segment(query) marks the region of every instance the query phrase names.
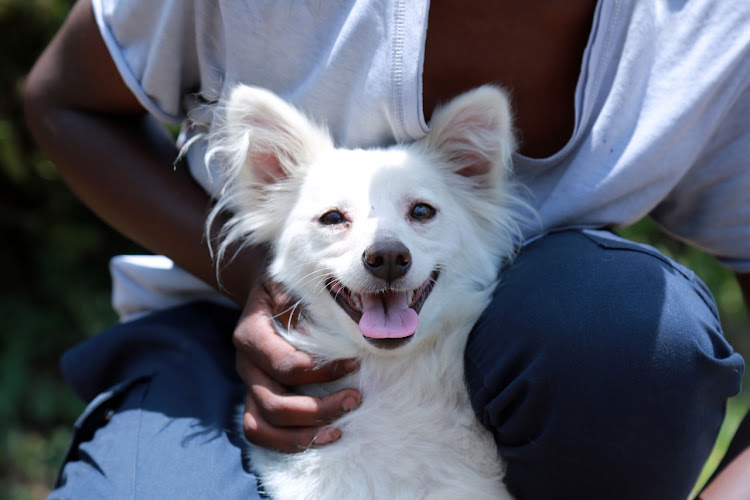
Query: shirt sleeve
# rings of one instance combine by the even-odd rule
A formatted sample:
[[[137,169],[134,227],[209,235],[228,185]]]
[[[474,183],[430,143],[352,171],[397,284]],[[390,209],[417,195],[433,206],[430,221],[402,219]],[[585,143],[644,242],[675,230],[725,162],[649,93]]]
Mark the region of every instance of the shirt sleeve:
[[[689,172],[652,214],[653,218],[672,234],[714,255],[724,264],[738,272],[750,272],[750,86],[743,77],[744,85],[737,89],[721,89],[725,98],[723,106],[719,105],[722,115],[718,121],[719,125],[714,131],[706,131],[709,135],[706,146]]]
[[[92,0],[95,18],[103,38],[124,81],[146,109],[162,121],[173,123],[182,121],[187,115],[186,97],[200,92],[205,88],[220,88],[221,75],[218,65],[212,63],[211,59],[217,52],[215,42],[222,38],[215,31],[220,25],[208,11],[214,3],[196,0]]]

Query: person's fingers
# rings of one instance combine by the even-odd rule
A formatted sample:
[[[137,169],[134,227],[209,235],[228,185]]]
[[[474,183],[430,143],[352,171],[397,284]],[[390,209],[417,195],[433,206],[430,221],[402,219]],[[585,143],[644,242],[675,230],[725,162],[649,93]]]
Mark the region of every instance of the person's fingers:
[[[356,408],[361,403],[361,396],[356,389],[344,389],[322,397],[305,396],[291,392],[288,387],[333,381],[355,370],[357,366],[355,360],[343,360],[320,365],[308,354],[297,350],[276,332],[272,314],[289,298],[277,289],[271,293],[267,287],[259,286],[254,289],[243,314],[234,331],[233,339],[236,350],[236,370],[247,387],[243,428],[247,439],[256,445],[287,452],[300,451],[314,445],[323,445],[339,439],[342,431],[328,425],[343,414]]]
[[[275,427],[308,427],[324,425],[335,420],[345,413],[354,409],[360,404],[360,395],[355,389],[344,389],[322,397],[314,397],[292,393],[257,368],[249,368],[249,378],[253,381],[248,387],[248,393],[253,399],[257,412],[256,418],[261,418],[269,424]]]
[[[328,424],[347,412],[356,408],[360,402],[358,391],[351,389],[344,389],[321,398],[288,393],[283,387],[270,379],[259,370],[253,370],[252,378],[257,382],[248,388],[243,419],[243,430],[248,441],[260,446],[289,453],[302,451],[312,446],[320,446],[337,441],[341,436],[341,430]]]
[[[235,330],[233,339],[238,355],[238,370],[246,383],[248,382],[243,375],[243,361],[258,367],[275,380],[286,386],[330,382],[356,370],[356,362],[350,359],[319,365],[315,361],[309,354],[299,351],[276,333],[271,316],[273,309],[273,297],[262,287],[256,287],[250,297],[248,305]]]
[[[305,427],[292,427],[282,428],[273,426],[259,416],[259,412],[252,395],[248,395],[246,402],[246,410],[243,416],[243,430],[247,440],[259,446],[287,453],[295,453],[303,451],[312,446],[320,446],[335,442],[342,436],[339,429],[321,426]]]

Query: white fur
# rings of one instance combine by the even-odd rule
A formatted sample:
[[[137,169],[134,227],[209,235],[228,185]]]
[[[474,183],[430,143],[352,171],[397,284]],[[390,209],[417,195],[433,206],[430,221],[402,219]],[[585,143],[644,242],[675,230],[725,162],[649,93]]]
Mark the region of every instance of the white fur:
[[[234,242],[271,244],[270,276],[298,297],[305,314],[300,330],[278,330],[293,345],[312,354],[322,363],[335,359],[358,358],[360,370],[334,384],[299,387],[300,393],[321,395],[342,387],[357,387],[363,395],[362,406],[335,422],[342,432],[340,442],[294,454],[285,454],[250,446],[251,466],[259,475],[266,492],[274,499],[327,499],[510,498],[502,483],[503,468],[492,435],[475,419],[464,382],[463,352],[469,331],[489,301],[501,265],[511,257],[518,242],[518,203],[507,180],[514,143],[507,99],[500,89],[486,86],[462,95],[435,113],[428,136],[416,143],[371,150],[336,149],[328,133],[275,95],[259,88],[239,86],[230,95],[209,145],[209,160],[221,167],[226,185],[211,217],[223,209],[235,214],[225,226],[219,254]],[[363,267],[362,254],[369,245],[385,239],[398,240],[408,248],[413,262],[407,273],[390,286],[409,291],[424,283],[436,268],[441,272],[419,315],[419,326],[410,342],[393,350],[378,349],[364,338],[357,325],[333,299],[325,284],[330,277],[354,292],[373,292],[386,286]],[[437,211],[428,221],[415,221],[409,214],[415,203],[427,203]],[[333,208],[346,216],[346,224],[324,225],[318,219]]]

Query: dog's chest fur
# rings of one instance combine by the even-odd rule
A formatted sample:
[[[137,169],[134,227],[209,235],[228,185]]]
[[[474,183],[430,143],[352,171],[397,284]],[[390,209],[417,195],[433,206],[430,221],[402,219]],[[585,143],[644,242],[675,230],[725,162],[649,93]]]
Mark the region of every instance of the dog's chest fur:
[[[359,372],[342,381],[340,386],[359,387],[363,395],[362,407],[336,421],[343,434],[341,440],[333,445],[310,449],[298,455],[287,455],[255,447],[251,450],[252,467],[261,472],[263,488],[274,498],[317,499],[351,498],[374,499],[384,498],[403,499],[436,498],[497,499],[508,498],[502,483],[502,467],[492,435],[475,419],[464,384],[461,351],[444,343],[444,352],[430,351],[415,355],[407,361],[384,363],[378,359],[362,359]],[[302,392],[317,393],[317,388],[304,388]],[[322,392],[328,393],[332,388],[325,387]]]

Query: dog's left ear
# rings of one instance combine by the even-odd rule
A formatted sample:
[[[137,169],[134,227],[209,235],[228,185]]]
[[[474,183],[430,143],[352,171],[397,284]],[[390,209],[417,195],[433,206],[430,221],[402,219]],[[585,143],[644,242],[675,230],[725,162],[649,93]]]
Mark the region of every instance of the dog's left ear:
[[[511,167],[511,155],[515,149],[515,145],[509,101],[504,91],[494,86],[486,85],[461,95],[451,101],[447,105],[436,110],[430,123],[431,129],[424,140],[428,147],[439,152],[459,174],[465,177],[480,176],[494,180],[503,177]]]

